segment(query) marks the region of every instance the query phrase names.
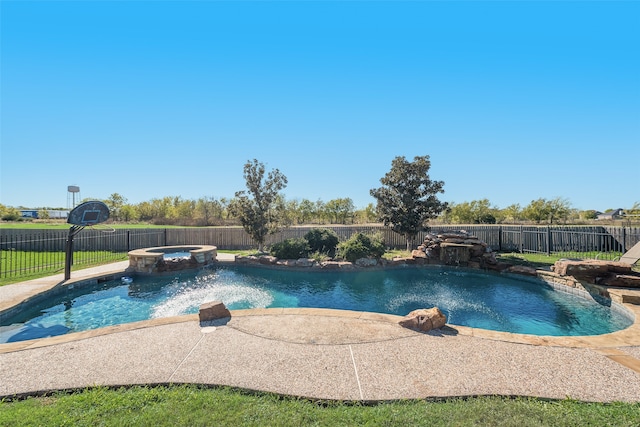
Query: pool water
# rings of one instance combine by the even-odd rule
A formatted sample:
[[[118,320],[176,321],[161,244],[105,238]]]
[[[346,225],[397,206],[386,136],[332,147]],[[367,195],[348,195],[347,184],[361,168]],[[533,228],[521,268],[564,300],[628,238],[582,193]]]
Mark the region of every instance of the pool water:
[[[537,280],[519,280],[513,277],[474,270],[443,267],[340,272],[307,272],[248,267],[219,267],[169,276],[136,277],[128,284],[116,280],[91,286],[77,286],[63,294],[47,299],[46,304],[28,309],[4,321],[0,327],[0,342],[10,342],[58,335],[148,319],[196,313],[203,302],[221,300],[230,310],[254,308],[295,307],[328,308],[386,313],[403,316],[416,309],[437,306],[446,314],[448,324],[525,334],[564,336],[597,335],[623,329],[631,325],[632,319],[607,306],[607,300],[597,301],[557,291],[544,282]]]

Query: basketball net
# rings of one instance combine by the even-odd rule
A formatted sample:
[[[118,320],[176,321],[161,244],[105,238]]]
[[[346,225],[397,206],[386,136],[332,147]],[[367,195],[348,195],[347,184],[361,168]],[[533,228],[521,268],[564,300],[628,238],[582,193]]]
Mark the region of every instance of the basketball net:
[[[92,225],[88,225],[86,226],[90,228],[89,229],[98,231],[104,233],[113,233],[115,232],[115,228],[102,224],[94,224]]]

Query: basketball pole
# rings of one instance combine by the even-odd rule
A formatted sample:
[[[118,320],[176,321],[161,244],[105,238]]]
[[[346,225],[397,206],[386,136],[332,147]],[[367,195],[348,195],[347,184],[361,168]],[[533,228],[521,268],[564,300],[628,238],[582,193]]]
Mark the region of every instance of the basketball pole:
[[[67,237],[65,248],[65,268],[64,279],[65,281],[70,279],[71,271],[71,267],[73,263],[73,240],[74,236],[82,230],[85,226],[73,225],[69,230],[68,239]]]
[[[68,217],[67,223],[73,224],[69,230],[68,236],[65,247],[65,266],[64,281],[70,280],[71,271],[71,267],[73,263],[73,242],[74,236],[84,229],[87,225],[91,226],[106,221],[109,217],[110,212],[108,208],[102,201],[87,201],[73,208]]]

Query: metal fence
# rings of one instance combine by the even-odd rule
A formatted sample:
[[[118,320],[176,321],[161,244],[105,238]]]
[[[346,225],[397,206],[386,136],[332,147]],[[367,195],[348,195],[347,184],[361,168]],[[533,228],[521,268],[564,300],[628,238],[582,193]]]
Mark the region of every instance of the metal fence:
[[[549,255],[558,255],[569,258],[616,260],[624,253],[640,241],[640,227],[596,227],[574,226],[553,226],[543,227],[521,226],[517,227],[501,226],[501,242],[498,251],[511,251],[523,253],[537,253]]]
[[[505,252],[536,253],[566,257],[615,260],[640,240],[640,227],[563,226],[459,225],[439,225],[418,234],[413,243],[414,247],[420,244],[428,233],[439,233],[464,229],[489,245],[494,251]],[[241,227],[206,227],[202,228],[132,229],[120,229],[110,232],[91,229],[85,229],[74,237],[74,264],[76,268],[126,259],[127,252],[139,248],[176,245],[216,245],[219,249],[242,250],[256,248],[256,244]],[[64,268],[64,255],[68,230],[49,230],[1,229],[0,234],[0,280],[37,274],[61,272]],[[356,232],[381,233],[387,246],[396,249],[404,249],[407,243],[403,237],[380,225],[359,225],[355,226],[330,226],[343,242]],[[267,246],[285,239],[302,237],[310,230],[320,226],[301,226],[288,228],[268,237]]]
[[[55,274],[64,270],[65,262],[65,247],[69,232],[65,230],[10,230],[0,231],[0,280],[45,273]],[[128,251],[140,248],[166,245],[166,229],[145,229],[117,230],[110,232],[87,229],[76,235],[73,240],[73,263],[75,267],[84,267],[118,261],[126,260]]]

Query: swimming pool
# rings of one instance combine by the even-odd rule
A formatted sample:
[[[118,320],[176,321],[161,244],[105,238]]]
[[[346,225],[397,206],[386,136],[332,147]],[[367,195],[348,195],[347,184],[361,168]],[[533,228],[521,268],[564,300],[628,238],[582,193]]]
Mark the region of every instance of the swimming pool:
[[[405,315],[414,309],[438,306],[447,316],[448,324],[524,334],[562,336],[598,335],[623,329],[633,324],[632,317],[608,306],[609,300],[592,299],[557,291],[543,281],[469,269],[442,267],[320,272],[296,271],[241,266],[217,267],[166,276],[138,276],[131,283],[115,280],[89,286],[76,286],[41,303],[3,320],[0,326],[0,342],[12,342],[58,335],[142,320],[196,313],[203,302],[220,300],[231,310],[254,308],[295,307],[328,308]]]

